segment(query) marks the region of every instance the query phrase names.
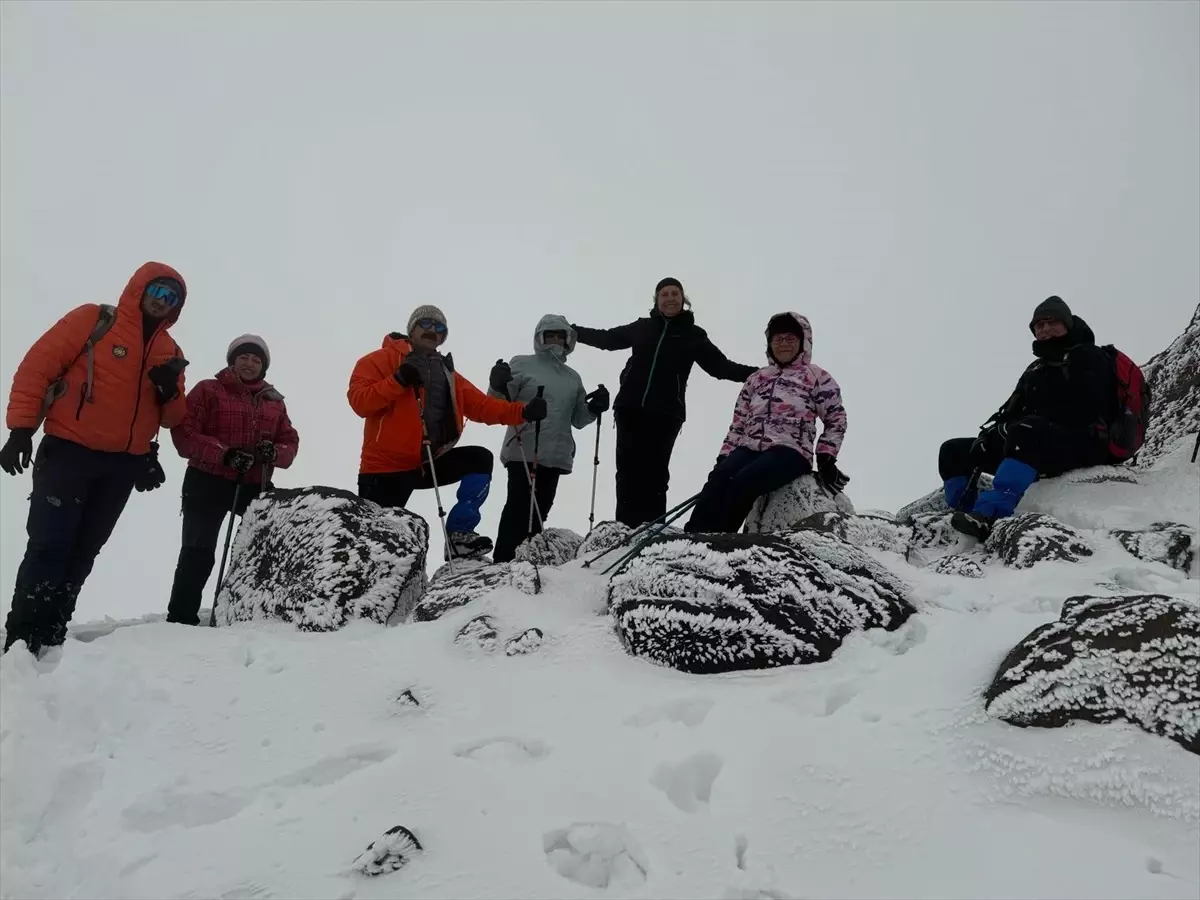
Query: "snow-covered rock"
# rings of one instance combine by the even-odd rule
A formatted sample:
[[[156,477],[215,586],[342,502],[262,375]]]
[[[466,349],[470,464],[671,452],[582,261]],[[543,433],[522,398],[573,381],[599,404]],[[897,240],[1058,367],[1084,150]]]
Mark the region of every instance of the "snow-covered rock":
[[[955,554],[935,559],[928,567],[929,571],[939,574],[944,574],[976,579],[984,577],[984,570],[978,561],[968,556]]]
[[[987,551],[996,555],[1007,565],[1014,568],[1025,569],[1047,560],[1059,560],[1074,562],[1093,555],[1093,549],[1083,537],[1070,528],[1048,516],[1028,513],[997,520],[984,545]]]
[[[695,535],[654,541],[611,579],[607,595],[619,638],[630,654],[687,672],[708,673],[816,662],[829,659],[849,633],[872,628],[896,629],[915,611],[905,598],[907,586],[864,552],[835,537],[810,530],[785,535]]]
[[[819,512],[839,512],[845,515],[854,515],[855,511],[852,503],[844,491],[833,495],[811,474],[802,476],[785,486],[756,500],[745,522],[744,530],[748,533],[776,533],[788,531],[797,527],[806,519]]]
[[[274,490],[255,500],[246,511],[233,544],[228,571],[217,598],[216,621],[220,625],[256,620],[277,620],[293,623],[303,631],[333,631],[358,618],[383,624],[405,618],[421,596],[426,583],[425,566],[429,532],[426,520],[404,509],[386,509],[342,489],[319,487]]]
[[[912,528],[879,516],[857,515],[847,515],[838,511],[823,511],[810,516],[799,523],[796,530],[809,529],[831,534],[857,547],[872,548],[903,555],[907,553],[912,536]]]
[[[1112,532],[1112,536],[1119,541],[1131,555],[1142,560],[1162,563],[1186,573],[1191,571],[1195,558],[1195,548],[1197,544],[1197,530],[1178,523],[1160,522],[1145,530],[1137,531],[1117,529]]]
[[[508,563],[495,563],[471,567],[460,567],[457,563],[453,574],[444,566],[431,581],[424,595],[413,611],[413,621],[431,621],[501,588],[510,587],[530,595],[537,595],[541,590],[541,580],[537,566],[525,561],[515,561]]]
[[[1200,604],[1161,594],[1103,597],[1075,596],[1067,600],[1058,621],[1039,627],[1016,646],[1003,661],[984,695],[989,713],[1019,726],[1058,727],[1077,720],[1105,723],[1124,719],[1154,734],[1163,735],[1200,755]]]
[[[917,565],[929,564],[946,555],[968,550],[976,542],[954,529],[951,523],[952,513],[946,511],[920,514],[911,519],[911,537],[908,555],[909,561]]]
[[[927,494],[901,508],[893,517],[895,521],[901,524],[912,524],[917,517],[928,515],[949,513],[950,509],[945,500],[943,487],[938,487]],[[978,483],[978,490],[982,492],[991,489],[993,481],[990,474],[981,474]]]
[[[603,521],[595,526],[591,532],[585,537],[577,551],[576,558],[581,559],[590,558],[599,553],[615,547],[627,538],[632,530],[622,523],[615,521]]]
[[[518,546],[515,552],[515,560],[533,563],[538,566],[553,567],[560,566],[576,558],[584,539],[576,532],[562,528],[548,528],[534,535]]]
[[[1174,446],[1182,441],[1194,440],[1200,429],[1200,305],[1198,305],[1186,330],[1167,348],[1141,367],[1150,388],[1151,400],[1151,415],[1144,445],[1138,455],[1138,465],[1146,467],[1153,465]]]
[[[389,829],[379,838],[371,842],[363,852],[351,865],[354,869],[366,875],[375,876],[398,870],[408,864],[423,848],[416,836],[406,827],[398,825]]]

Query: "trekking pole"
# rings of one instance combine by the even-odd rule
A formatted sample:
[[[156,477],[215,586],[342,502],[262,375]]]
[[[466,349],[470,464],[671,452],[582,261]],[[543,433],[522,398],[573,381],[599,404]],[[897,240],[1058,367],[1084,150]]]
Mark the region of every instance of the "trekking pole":
[[[636,557],[640,552],[672,522],[680,518],[698,502],[700,494],[697,494],[676,511],[663,519],[661,523],[657,525],[657,529],[642,539],[625,554],[599,574],[605,575]]]
[[[541,420],[534,422],[535,436],[532,466],[530,470],[530,507],[528,517],[527,535],[532,535],[535,512],[537,508],[536,495],[536,484],[540,437]],[[544,400],[544,386],[538,386],[536,396]],[[539,525],[540,523],[540,510],[538,510]]]
[[[1200,433],[1198,433],[1191,458],[1191,462],[1195,463],[1197,459],[1198,453],[1200,453]]]
[[[519,450],[521,454],[523,467],[532,497],[534,488],[533,482],[529,466],[529,461],[519,429],[514,434],[514,439],[518,444]],[[544,519],[540,510],[540,505],[536,501],[536,497],[534,497],[534,508],[540,528],[545,529]]]
[[[589,523],[589,527],[588,536],[594,529],[594,524],[598,471],[600,462],[599,457],[600,439],[601,433],[600,429],[602,413],[596,415],[596,435],[593,466],[593,475],[591,491],[591,499],[590,510],[588,519]]]
[[[235,489],[229,515],[229,521],[226,533],[221,561],[210,615],[209,626],[214,628],[216,624],[216,612],[217,602],[223,582],[226,564],[229,552],[233,530],[242,484],[242,477],[240,473],[235,483]]]
[[[591,558],[584,561],[582,568],[588,568],[596,561],[622,546],[629,543],[652,528],[662,520],[677,513],[681,514],[695,505],[700,495],[696,494],[665,513],[633,530],[620,541],[612,546],[599,552]]]
[[[439,519],[442,529],[450,575],[455,574],[453,565],[454,553],[448,534],[446,523],[446,515],[442,503],[434,463],[431,444],[423,414],[423,398],[419,388],[413,388],[416,394],[418,413],[422,427],[422,444],[425,451],[436,501]]]

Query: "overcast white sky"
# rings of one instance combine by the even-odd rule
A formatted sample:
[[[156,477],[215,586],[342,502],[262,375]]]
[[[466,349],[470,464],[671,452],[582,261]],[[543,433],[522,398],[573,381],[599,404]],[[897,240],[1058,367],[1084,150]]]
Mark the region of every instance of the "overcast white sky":
[[[624,324],[648,310],[655,281],[669,274],[684,281],[700,323],[732,359],[761,363],[767,317],[791,308],[814,322],[816,360],[841,382],[850,420],[842,461],[856,506],[893,509],[936,485],[936,450],[944,437],[971,433],[1002,402],[1030,356],[1029,312],[1047,294],[1058,293],[1108,341],[1144,361],[1185,327],[1200,291],[1200,4],[1192,2],[603,3],[3,2],[0,15],[0,402],[26,347],[64,312],[82,302],[114,302],[133,268],[151,258],[174,264],[189,280],[189,302],[174,335],[192,361],[191,383],[219,369],[228,340],[247,330],[265,335],[274,353],[270,377],[285,394],[302,439],[299,461],[276,482],[355,487],[361,426],[344,399],[351,366],[424,302],[446,310],[458,369],[482,386],[494,359],[529,351],[535,321],[551,311],[592,327]],[[181,461],[170,451],[164,489],[133,497],[80,600],[77,620],[164,611],[178,545]],[[688,398],[690,414],[673,462],[672,503],[698,491],[715,457],[739,386],[695,373]],[[29,476],[0,476],[0,601],[6,610],[24,541]],[[581,433],[577,473],[563,482],[550,524],[586,530],[594,430]],[[580,348],[572,359],[588,384],[616,386],[625,355]],[[613,514],[613,433],[605,419],[597,519]],[[499,477],[481,528],[493,536],[505,492]],[[465,439],[498,449],[503,430],[470,425]],[[432,497],[419,495],[413,505],[437,529]]]

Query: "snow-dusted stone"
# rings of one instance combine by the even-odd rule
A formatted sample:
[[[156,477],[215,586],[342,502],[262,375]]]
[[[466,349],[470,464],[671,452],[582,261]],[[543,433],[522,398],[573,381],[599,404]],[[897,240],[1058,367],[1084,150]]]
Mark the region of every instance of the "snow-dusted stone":
[[[1167,348],[1141,367],[1150,389],[1151,398],[1149,423],[1144,444],[1138,455],[1138,465],[1145,468],[1157,461],[1180,441],[1189,438],[1193,441],[1200,428],[1200,305],[1198,305],[1185,331]]]
[[[1181,524],[1166,522],[1159,522],[1152,525],[1149,529],[1140,531],[1114,530],[1112,534],[1130,554],[1141,560],[1162,563],[1184,572],[1190,572],[1195,556],[1196,530]]]
[[[991,533],[985,542],[985,548],[997,556],[1008,566],[1019,569],[1026,569],[1046,560],[1060,560],[1074,562],[1093,555],[1093,550],[1083,538],[1069,527],[1048,516],[1029,513],[1001,519],[996,522]]]
[[[223,625],[252,620],[283,620],[305,631],[333,631],[356,618],[382,623],[404,619],[424,592],[429,528],[423,517],[402,509],[387,509],[344,490],[319,486],[306,488],[273,490],[252,502],[242,520],[231,553],[231,561],[217,601],[216,622]]]
[[[505,645],[505,653],[509,656],[532,654],[541,648],[544,638],[544,634],[540,628],[531,627],[509,639]]]
[[[928,567],[929,571],[940,574],[944,574],[977,579],[984,577],[984,571],[979,562],[967,556],[955,554],[936,559]]]
[[[445,567],[432,579],[424,595],[413,611],[413,621],[432,621],[479,598],[499,588],[511,587],[530,595],[535,595],[541,592],[541,581],[537,567],[528,562],[514,561],[509,563],[495,563],[473,567],[463,566],[456,562],[453,574]]]
[[[590,558],[596,554],[616,546],[628,536],[632,530],[622,523],[615,521],[605,521],[596,525],[593,529],[584,539],[577,551],[576,558],[581,559]]]
[[[909,551],[910,561],[918,565],[930,562],[941,556],[946,555],[945,551],[956,551],[965,550],[977,543],[974,539],[966,536],[954,529],[951,522],[952,513],[942,512],[916,515],[911,522],[912,534]]]
[[[398,870],[408,864],[414,856],[422,852],[423,848],[416,836],[406,827],[397,825],[385,832],[381,837],[370,843],[364,851],[352,864],[352,868],[366,875],[376,876]]]
[[[620,640],[630,654],[687,672],[710,673],[826,661],[852,631],[874,628],[896,629],[915,611],[906,599],[907,586],[864,552],[833,536],[809,530],[783,535],[703,534],[654,541],[611,579],[607,597]]]
[[[465,647],[474,648],[489,653],[495,649],[498,638],[498,629],[495,621],[492,617],[485,615],[480,615],[467,622],[460,630],[455,638],[455,643]]]
[[[943,488],[939,487],[929,493],[901,508],[894,516],[894,520],[901,524],[912,524],[917,517],[926,515],[949,513],[950,509],[945,500]],[[983,492],[991,489],[993,481],[992,476],[987,474],[981,474],[978,483],[978,491]]]
[[[1100,723],[1124,720],[1180,743],[1190,752],[1200,753],[1200,604],[1158,594],[1102,597],[1078,596],[1066,600],[1059,620],[1037,628],[1006,656],[984,696],[990,714],[1018,726],[1059,727],[1077,719]]]
[[[819,512],[839,512],[845,515],[854,515],[855,511],[852,503],[844,492],[832,494],[812,474],[802,476],[781,488],[756,500],[746,520],[744,531],[751,533],[777,533],[791,530],[799,526],[801,522]]]
[[[531,537],[517,547],[515,554],[515,560],[529,562],[539,566],[553,567],[562,565],[575,559],[583,540],[582,536],[568,529],[558,528],[549,528]]]
[[[797,530],[810,529],[833,535],[858,547],[866,547],[903,554],[907,552],[912,536],[912,528],[879,516],[857,515],[850,516],[834,511],[824,511],[815,514],[800,522]]]

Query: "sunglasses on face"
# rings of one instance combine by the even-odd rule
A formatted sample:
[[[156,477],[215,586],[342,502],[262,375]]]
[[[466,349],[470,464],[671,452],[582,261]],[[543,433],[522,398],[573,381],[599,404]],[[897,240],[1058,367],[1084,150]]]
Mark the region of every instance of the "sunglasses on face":
[[[444,323],[428,318],[418,319],[416,323],[417,326],[424,330],[431,330],[440,335],[447,333],[447,327]]]
[[[171,286],[159,283],[149,285],[146,289],[146,294],[152,298],[163,302],[169,307],[175,307],[181,302],[181,298],[178,292]]]

